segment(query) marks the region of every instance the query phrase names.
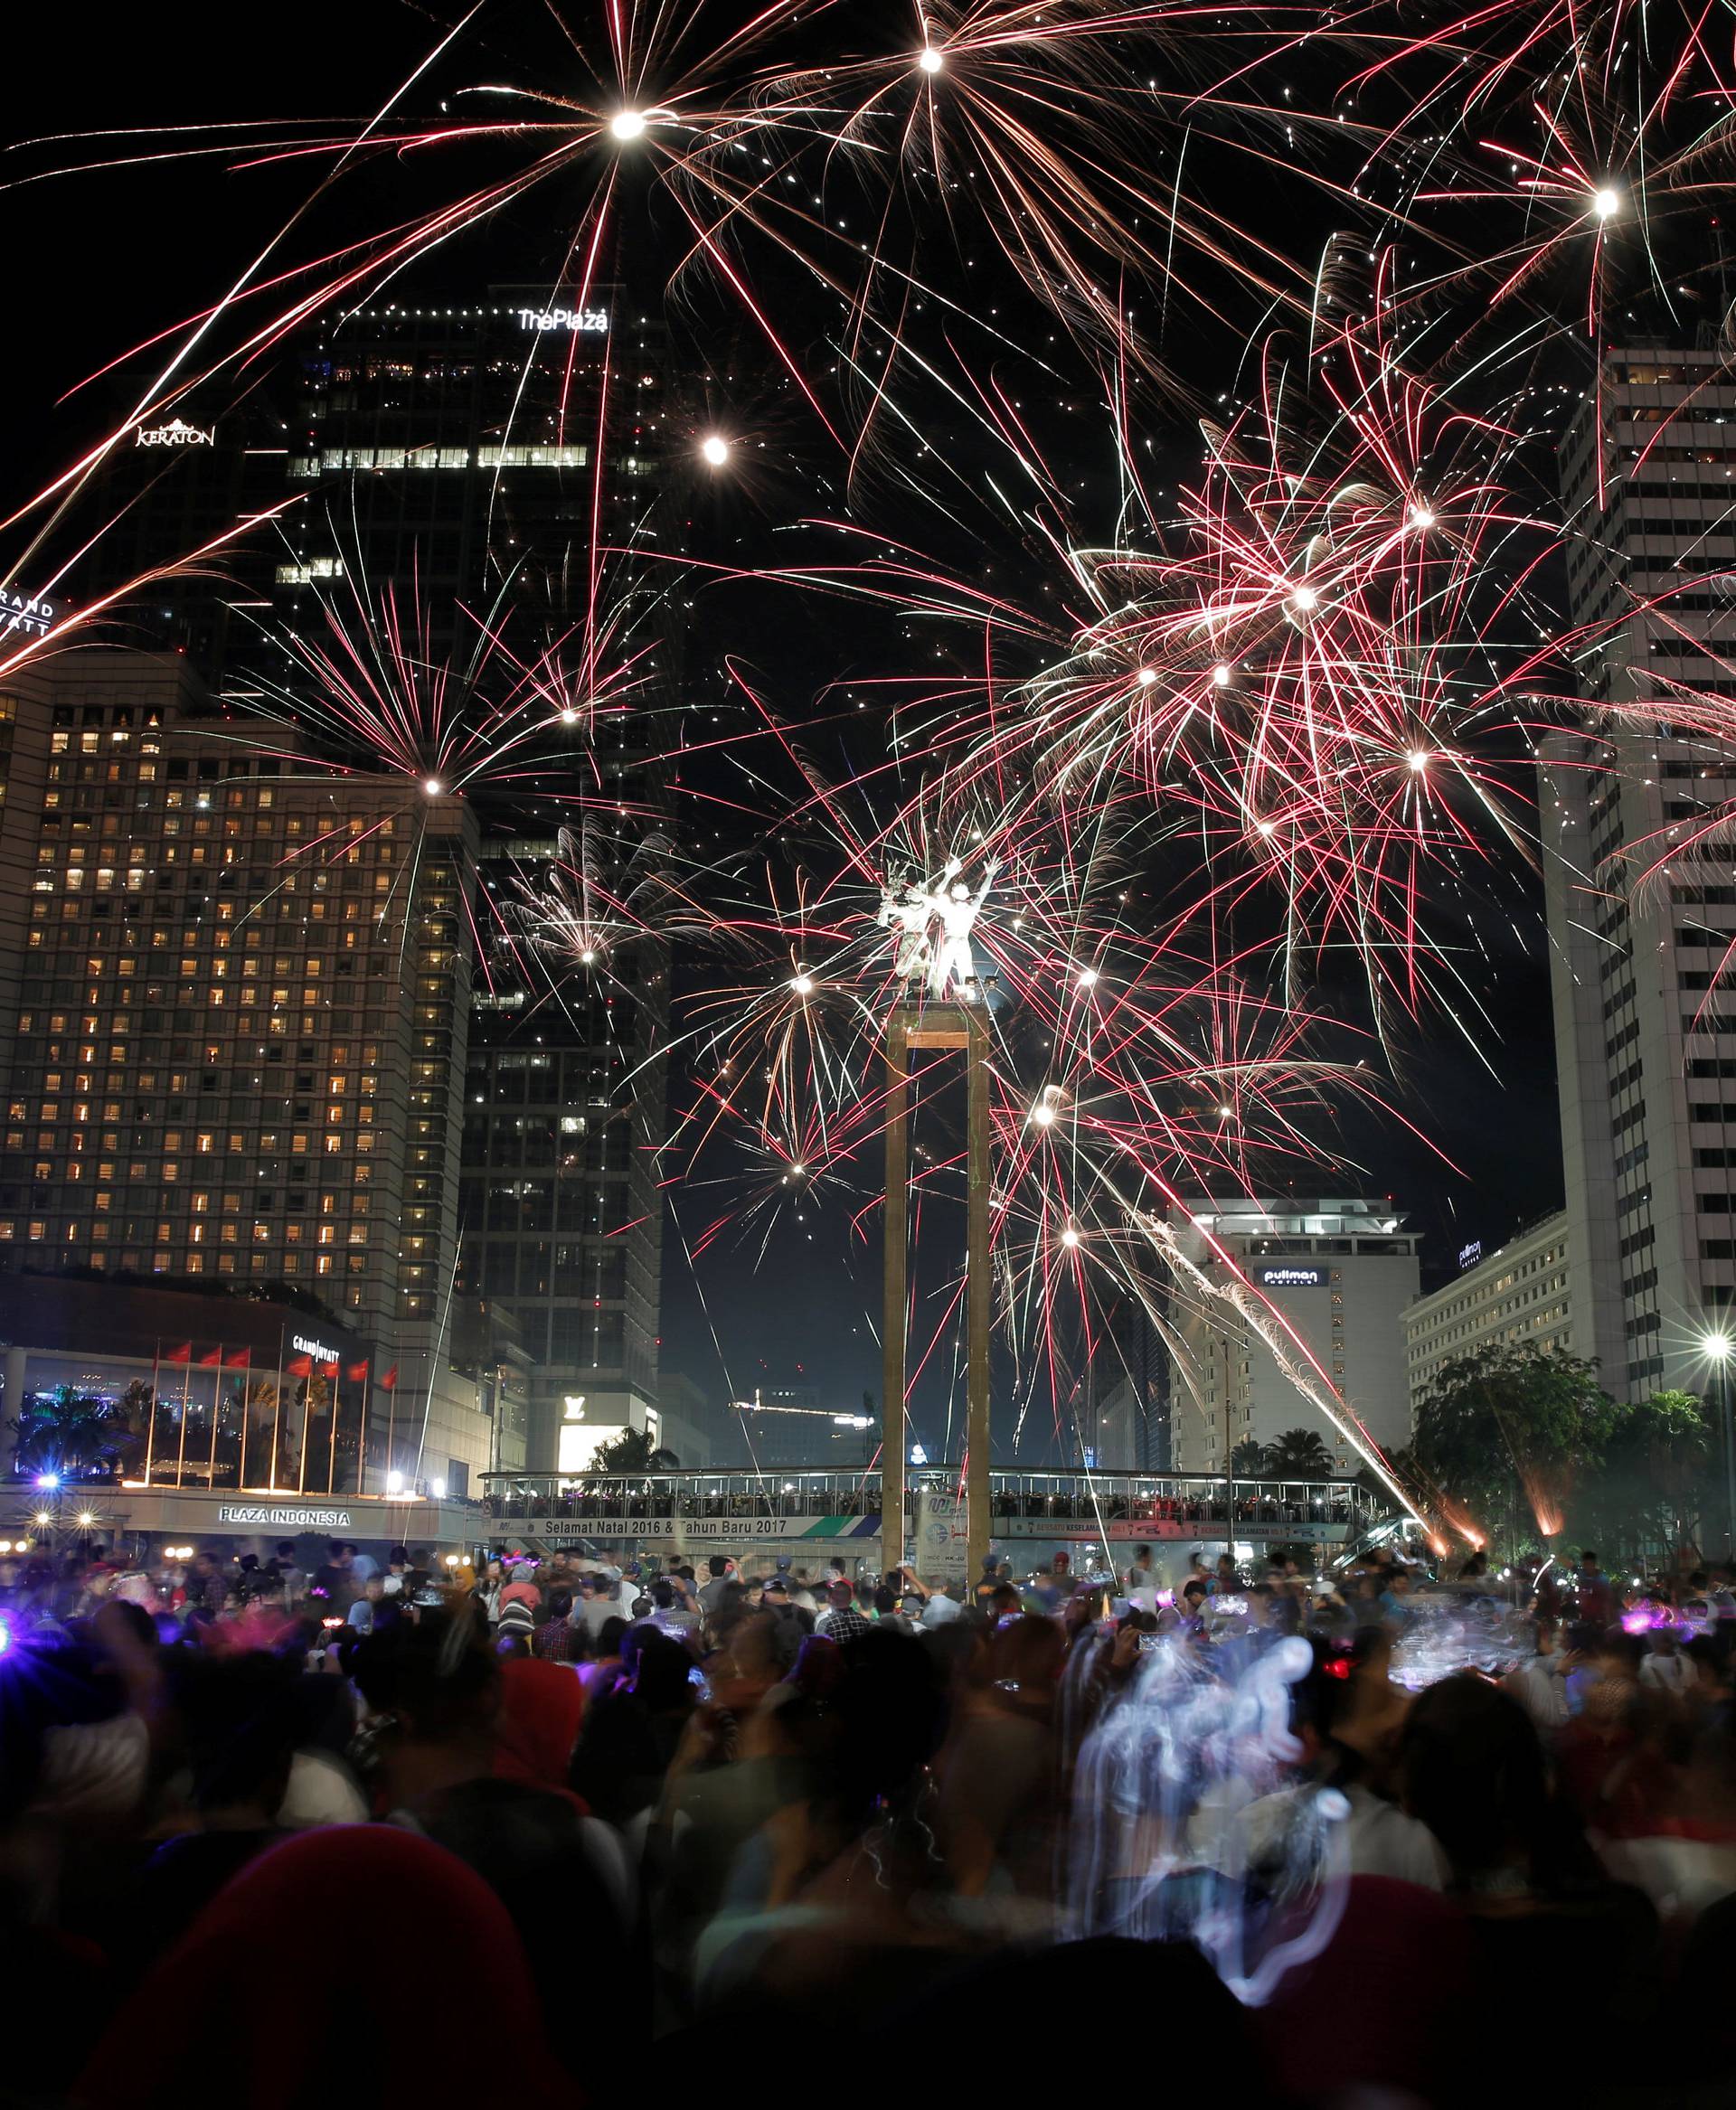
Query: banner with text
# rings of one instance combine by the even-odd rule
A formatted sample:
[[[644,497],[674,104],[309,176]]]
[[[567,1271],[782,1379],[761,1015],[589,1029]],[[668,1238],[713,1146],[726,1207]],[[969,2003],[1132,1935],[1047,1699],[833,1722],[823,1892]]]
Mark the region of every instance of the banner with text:
[[[968,1582],[968,1506],[964,1497],[923,1490],[919,1493],[914,1564],[920,1578],[927,1583],[963,1584]]]

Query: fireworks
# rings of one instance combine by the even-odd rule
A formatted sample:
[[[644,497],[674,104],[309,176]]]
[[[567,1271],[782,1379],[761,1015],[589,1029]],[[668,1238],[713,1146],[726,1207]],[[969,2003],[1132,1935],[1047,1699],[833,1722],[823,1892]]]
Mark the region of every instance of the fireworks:
[[[978,1007],[989,1037],[995,1301],[1021,1423],[1043,1399],[1056,1418],[1124,1314],[1231,1303],[1323,1419],[1391,1483],[1391,1469],[1315,1357],[1250,1282],[1188,1267],[1169,1229],[1189,1196],[1259,1186],[1322,1155],[1346,1100],[1403,1111],[1389,1057],[1420,1020],[1475,1018],[1478,903],[1540,851],[1532,816],[1537,738],[1580,706],[1574,662],[1613,638],[1633,605],[1574,633],[1552,601],[1558,525],[1542,377],[1642,302],[1677,331],[1722,323],[1714,210],[1728,182],[1736,65],[1725,7],[1505,0],[1415,21],[1392,6],[1200,9],[1181,0],[957,0],[901,12],[828,0],[807,10],[622,4],[552,13],[552,50],[448,33],[365,125],[196,132],[106,147],[127,165],[155,154],[309,164],[325,201],[383,155],[430,184],[396,219],[302,252],[299,215],[185,326],[126,356],[127,416],[2,523],[18,538],[0,579],[73,591],[92,535],[52,557],[125,435],[198,403],[225,404],[303,327],[392,289],[459,238],[536,221],[550,298],[527,317],[518,419],[545,419],[566,457],[580,334],[602,340],[561,561],[537,573],[498,563],[486,592],[440,603],[421,574],[371,579],[357,549],[295,618],[266,627],[238,740],[395,779],[406,807],[492,799],[559,830],[552,865],[471,890],[471,943],[555,1000],[634,1000],[633,956],[675,941],[694,967],[679,1021],[683,1100],[659,1165],[693,1252],[738,1238],[763,1256],[830,1210],[865,1251],[878,1181],[888,1013],[946,996]],[[624,286],[693,329],[708,380],[663,471],[720,517],[751,485],[759,513],[677,544],[673,503],[609,528],[605,478],[643,474],[601,289]],[[1610,715],[1730,739],[1732,683],[1696,617],[1722,582],[1712,571],[1638,605],[1704,649],[1704,681],[1666,676]],[[913,1210],[942,1221],[965,1180],[939,1071],[918,1070]],[[732,597],[777,590],[816,620],[799,681],[768,636],[769,676],[725,644]],[[666,812],[622,795],[599,758],[630,736],[637,751],[672,755]],[[912,1367],[945,1364],[960,1304],[949,1277],[921,1313]],[[656,660],[675,591],[704,586],[719,635],[690,606],[679,683]],[[731,400],[706,342],[720,310],[752,350]],[[41,638],[9,642],[0,672],[127,601],[107,594]],[[693,699],[716,684],[729,721],[701,739]],[[1654,871],[1684,846],[1678,830],[1631,853]],[[1430,1515],[1474,1536],[1441,1490]],[[244,523],[180,561],[208,565]]]

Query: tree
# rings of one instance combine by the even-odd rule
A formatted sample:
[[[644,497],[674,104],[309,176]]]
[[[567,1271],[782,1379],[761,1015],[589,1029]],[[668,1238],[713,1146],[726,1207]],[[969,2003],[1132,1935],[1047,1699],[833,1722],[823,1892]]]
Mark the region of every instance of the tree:
[[[1232,1449],[1230,1457],[1230,1470],[1231,1474],[1251,1479],[1258,1478],[1263,1471],[1265,1454],[1258,1442],[1251,1437],[1244,1439]]]
[[[1582,1522],[1587,1538],[1640,1556],[1672,1555],[1683,1545],[1700,1545],[1717,1533],[1707,1531],[1701,1520],[1717,1514],[1712,1430],[1702,1403],[1687,1392],[1666,1389],[1620,1411],[1605,1446],[1599,1469],[1590,1475],[1571,1507],[1577,1526]]]
[[[1579,1482],[1598,1470],[1622,1411],[1601,1389],[1594,1364],[1561,1351],[1501,1345],[1445,1363],[1418,1408],[1412,1449],[1424,1495],[1459,1506],[1471,1522],[1513,1551],[1561,1529],[1561,1511]]]
[[[7,1424],[15,1437],[14,1469],[22,1477],[53,1472],[73,1478],[117,1472],[122,1459],[145,1443],[144,1432],[127,1426],[127,1406],[143,1388],[133,1387],[120,1403],[62,1385],[51,1394],[28,1395],[20,1414]]]
[[[1333,1455],[1318,1432],[1306,1427],[1297,1427],[1282,1432],[1265,1450],[1261,1467],[1268,1477],[1289,1481],[1318,1480],[1331,1477],[1334,1465]]]
[[[618,1474],[677,1470],[680,1462],[674,1454],[655,1445],[647,1430],[627,1427],[611,1440],[599,1446],[592,1457],[592,1470]]]

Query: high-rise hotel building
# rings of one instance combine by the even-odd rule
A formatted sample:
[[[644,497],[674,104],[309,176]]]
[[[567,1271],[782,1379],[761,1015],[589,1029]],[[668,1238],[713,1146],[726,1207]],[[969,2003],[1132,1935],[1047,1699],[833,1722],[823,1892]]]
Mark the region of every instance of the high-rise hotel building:
[[[1401,1314],[1418,1295],[1418,1236],[1387,1201],[1364,1198],[1231,1198],[1199,1201],[1171,1211],[1171,1227],[1180,1252],[1216,1291],[1235,1279],[1217,1253],[1221,1249],[1309,1349],[1318,1368],[1307,1373],[1316,1386],[1325,1371],[1335,1391],[1387,1452],[1410,1441],[1410,1411]],[[1265,1446],[1297,1427],[1317,1433],[1336,1474],[1354,1474],[1361,1460],[1320,1408],[1305,1396],[1264,1338],[1222,1295],[1201,1295],[1179,1285],[1171,1297],[1170,1375],[1172,1468],[1178,1473],[1223,1474],[1230,1453],[1248,1441]]]
[[[450,1368],[448,1301],[459,1205],[460,1104],[472,969],[458,887],[477,825],[461,800],[424,797],[413,811],[402,779],[322,768],[277,729],[250,726],[215,707],[181,656],[80,649],[49,658],[12,676],[0,703],[0,1055],[5,1119],[0,1133],[0,1267],[302,1289],[373,1345],[376,1386],[395,1368],[396,1387],[376,1396],[374,1466],[385,1472],[378,1426],[392,1417],[398,1469],[463,1494],[497,1447],[476,1394]]]
[[[1736,697],[1736,381],[1714,353],[1637,346],[1610,349],[1561,445],[1561,476],[1569,521],[1568,585],[1574,624],[1610,626],[1581,664],[1587,704],[1639,703],[1651,725],[1626,726],[1589,710],[1583,728],[1552,734],[1543,745],[1540,782],[1564,1164],[1573,1350],[1600,1359],[1604,1383],[1618,1398],[1639,1398],[1663,1386],[1704,1388],[1706,1331],[1728,1323],[1736,1297],[1736,998],[1724,961],[1736,935],[1736,828],[1705,824],[1736,797],[1736,752],[1694,732],[1671,705],[1686,689]]]

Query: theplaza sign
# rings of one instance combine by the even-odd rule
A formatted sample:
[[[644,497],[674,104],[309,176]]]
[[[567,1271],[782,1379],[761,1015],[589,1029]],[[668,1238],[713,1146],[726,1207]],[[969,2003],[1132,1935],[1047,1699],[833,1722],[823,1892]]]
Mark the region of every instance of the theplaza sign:
[[[303,1507],[272,1504],[230,1504],[218,1507],[218,1522],[243,1528],[264,1527],[273,1529],[307,1530],[349,1530],[352,1525],[351,1513],[346,1509]]]
[[[609,329],[609,316],[607,309],[594,308],[571,309],[554,307],[543,310],[523,308],[516,311],[520,328],[526,331],[561,332],[569,334],[606,334]]]

